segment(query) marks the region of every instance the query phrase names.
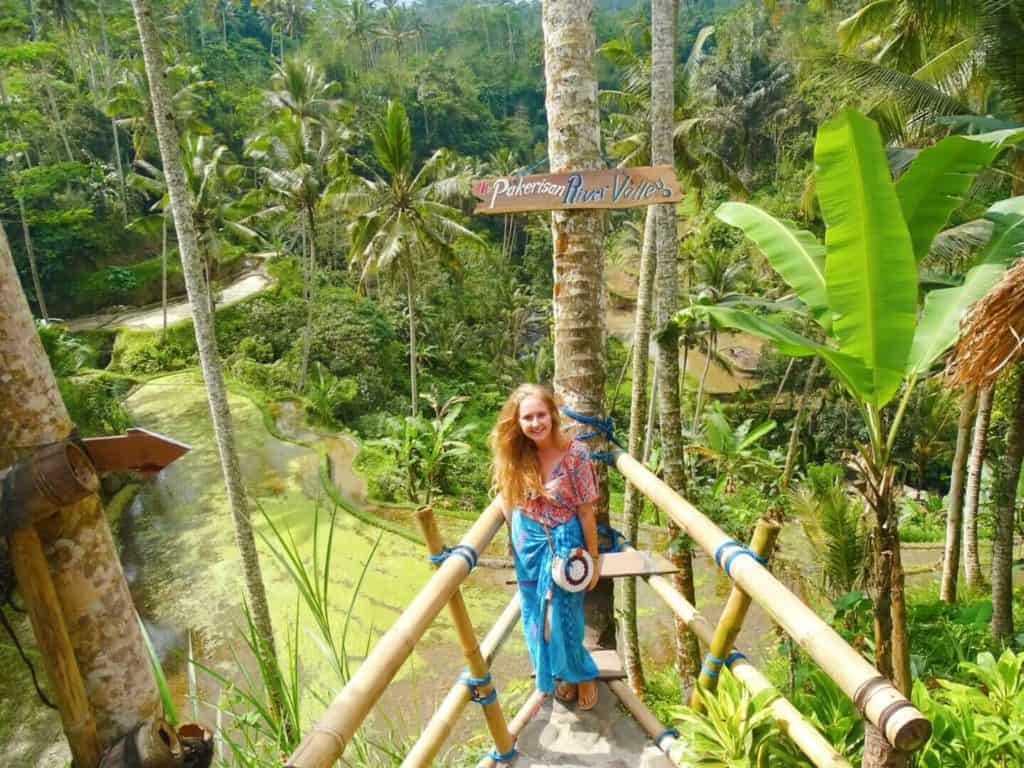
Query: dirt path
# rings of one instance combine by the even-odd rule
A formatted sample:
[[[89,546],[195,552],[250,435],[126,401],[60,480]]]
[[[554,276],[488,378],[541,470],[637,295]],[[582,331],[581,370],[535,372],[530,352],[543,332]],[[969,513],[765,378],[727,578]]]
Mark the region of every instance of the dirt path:
[[[72,332],[76,332],[101,328],[121,328],[156,329],[163,327],[163,311],[160,305],[138,308],[115,313],[104,313],[76,318],[67,322],[67,327]],[[222,308],[238,302],[264,290],[274,282],[261,267],[256,270],[241,274],[230,284],[221,290],[217,308]],[[170,324],[191,318],[191,308],[187,298],[182,297],[168,303],[167,322]]]

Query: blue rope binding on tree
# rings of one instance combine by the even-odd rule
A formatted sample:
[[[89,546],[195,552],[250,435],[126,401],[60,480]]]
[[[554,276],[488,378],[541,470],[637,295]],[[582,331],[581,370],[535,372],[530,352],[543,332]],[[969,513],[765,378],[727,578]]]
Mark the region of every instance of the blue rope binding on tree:
[[[667,728],[658,735],[654,740],[655,745],[665,753],[666,750],[662,743],[666,738],[671,737],[676,739],[680,739],[680,732],[674,728]]]
[[[440,565],[449,557],[454,555],[462,558],[467,564],[470,572],[476,565],[479,557],[477,551],[470,545],[459,544],[453,547],[445,547],[436,555],[427,555],[430,562],[436,565]]]
[[[731,566],[735,558],[741,556],[749,556],[762,565],[768,565],[767,558],[760,556],[737,541],[733,540],[728,540],[717,547],[714,553],[714,560],[716,564],[724,570],[727,576],[731,578]],[[725,559],[723,564],[722,558],[725,552],[731,549],[732,550]]]
[[[580,434],[576,437],[583,441],[604,435],[608,441],[624,451],[625,447],[614,432],[614,422],[611,417],[601,418],[586,415],[575,412],[564,406],[560,410],[566,416],[586,425],[595,428],[591,431]],[[618,451],[607,452],[599,451],[592,451],[591,458],[609,463],[613,463]]]
[[[733,650],[725,659],[725,666],[730,668],[736,661],[741,660],[746,660],[747,658],[743,653],[737,650]]]
[[[716,657],[710,653],[706,653],[700,672],[712,678],[716,678],[719,676],[721,667],[726,663],[726,660]]]

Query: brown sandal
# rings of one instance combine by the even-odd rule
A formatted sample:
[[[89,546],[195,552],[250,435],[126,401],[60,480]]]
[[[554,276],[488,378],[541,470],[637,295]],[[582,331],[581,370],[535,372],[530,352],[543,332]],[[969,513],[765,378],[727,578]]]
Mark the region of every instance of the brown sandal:
[[[577,700],[578,690],[578,686],[570,683],[562,683],[555,687],[554,694],[555,698],[564,703],[571,703]]]
[[[590,711],[595,707],[598,702],[599,697],[599,693],[597,688],[596,681],[585,681],[594,684],[594,696],[592,701],[588,704],[582,703],[582,697],[578,697],[577,704],[577,709],[580,711]],[[577,690],[579,693],[579,688],[577,685]]]

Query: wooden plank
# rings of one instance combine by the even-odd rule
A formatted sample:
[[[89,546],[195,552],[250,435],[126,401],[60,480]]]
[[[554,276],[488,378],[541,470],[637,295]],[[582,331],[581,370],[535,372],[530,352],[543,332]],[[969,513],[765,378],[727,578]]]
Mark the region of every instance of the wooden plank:
[[[481,180],[474,183],[473,194],[482,201],[475,209],[476,214],[502,214],[531,211],[595,209],[617,209],[677,202],[683,198],[674,169],[667,166],[578,171],[567,173],[508,176]]]
[[[622,679],[626,677],[620,657],[615,649],[602,649],[589,651],[598,669],[598,679],[607,681]],[[532,673],[530,677],[536,677],[536,673]]]
[[[630,576],[640,576],[661,575],[675,573],[678,569],[666,558],[655,552],[631,550],[623,552],[602,554],[599,558],[601,578],[614,578]]]
[[[119,471],[131,469],[156,473],[189,451],[191,447],[167,436],[142,428],[129,428],[123,435],[87,438],[83,442],[98,472]]]

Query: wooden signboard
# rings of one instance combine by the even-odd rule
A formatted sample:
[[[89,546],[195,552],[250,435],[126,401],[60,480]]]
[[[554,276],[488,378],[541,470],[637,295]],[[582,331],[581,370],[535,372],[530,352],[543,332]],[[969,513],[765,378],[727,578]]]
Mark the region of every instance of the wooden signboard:
[[[525,176],[509,176],[477,181],[473,187],[474,195],[481,200],[474,211],[478,214],[503,214],[529,211],[595,209],[616,209],[676,202],[683,198],[673,168],[666,166],[629,168],[605,169],[556,174],[540,174]]]

